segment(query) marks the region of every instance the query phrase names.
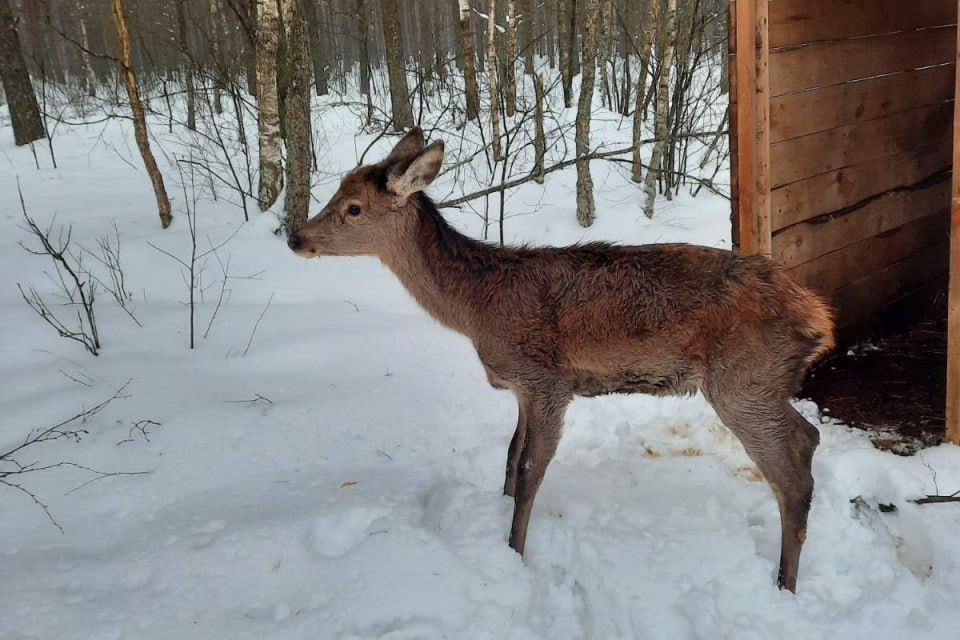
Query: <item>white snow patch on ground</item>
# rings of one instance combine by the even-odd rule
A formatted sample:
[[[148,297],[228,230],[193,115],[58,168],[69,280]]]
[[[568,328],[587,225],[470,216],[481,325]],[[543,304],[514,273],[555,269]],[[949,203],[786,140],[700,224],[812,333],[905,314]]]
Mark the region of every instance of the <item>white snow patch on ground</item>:
[[[960,449],[946,444],[909,459],[874,450],[862,434],[820,419],[812,403],[798,403],[823,436],[813,467],[817,484],[796,597],[774,588],[780,525],[774,499],[737,443],[703,400],[619,396],[573,402],[567,417],[566,434],[534,507],[525,561],[506,546],[512,502],[501,494],[506,449],[516,421],[513,397],[490,389],[469,342],[427,318],[374,258],[298,260],[273,233],[275,217],[258,214],[220,250],[237,279],[207,338],[187,350],[185,288],[178,265],[145,243],[184,257],[189,249],[181,191],[171,184],[178,219],[169,231],[159,230],[152,195],[124,122],[110,122],[104,130],[61,128],[55,141],[59,170],[38,146],[39,171],[29,150],[12,147],[9,129],[0,129],[0,253],[2,326],[0,450],[20,441],[30,429],[55,423],[108,397],[128,379],[127,393],[89,421],[82,442],[49,442],[35,456],[41,464],[65,460],[106,471],[149,471],[147,475],[111,477],[82,486],[90,475],[68,467],[22,479],[64,528],[62,535],[24,494],[0,486],[0,637],[5,639],[332,638],[342,639],[791,638],[955,638],[960,624],[960,504],[915,506],[911,497],[960,489]],[[679,195],[648,222],[640,210],[643,197],[616,166],[596,165],[598,224],[585,231],[574,222],[574,172],[550,175],[545,192],[530,184],[510,195],[507,241],[552,244],[603,238],[631,242],[685,241],[728,247],[728,205],[720,198]],[[74,242],[89,247],[116,221],[140,329],[101,293],[98,309],[103,351],[95,359],[42,324],[20,300],[17,281],[51,295],[48,263],[16,246],[27,241],[15,195],[18,177],[31,215],[73,227]],[[370,138],[355,138],[331,110],[321,138],[321,168],[347,170]],[[242,217],[233,205],[203,199],[198,222],[203,247],[231,236]],[[219,267],[209,263],[197,322],[202,334],[217,299]],[[448,210],[448,219],[468,233],[480,235],[479,217]],[[597,139],[628,139],[627,127],[597,126]],[[321,203],[334,191],[336,180],[322,180],[314,192]],[[274,298],[245,356],[254,324],[272,294]],[[130,427],[144,418],[161,423],[144,435]],[[879,503],[896,505],[896,513],[879,513]],[[381,140],[371,158],[390,146]],[[456,187],[440,183],[437,196]]]

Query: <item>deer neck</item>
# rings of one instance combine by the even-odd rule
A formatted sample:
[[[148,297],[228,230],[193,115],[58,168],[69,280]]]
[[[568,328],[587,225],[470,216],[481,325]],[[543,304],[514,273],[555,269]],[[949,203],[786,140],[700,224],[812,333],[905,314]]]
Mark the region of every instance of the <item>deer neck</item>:
[[[467,237],[449,226],[426,196],[418,195],[419,201],[410,205],[419,205],[417,215],[408,217],[410,221],[393,246],[381,259],[397,276],[408,291],[429,314],[446,326],[466,335],[476,341],[488,290],[487,283],[496,266],[495,255],[497,249]]]

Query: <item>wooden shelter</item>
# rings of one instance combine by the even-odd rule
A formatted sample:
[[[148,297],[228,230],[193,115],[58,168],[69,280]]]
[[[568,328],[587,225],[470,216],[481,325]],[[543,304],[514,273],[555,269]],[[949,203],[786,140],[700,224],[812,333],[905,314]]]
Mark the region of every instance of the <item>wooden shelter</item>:
[[[960,445],[960,182],[953,168],[960,165],[960,127],[953,126],[960,118],[954,99],[960,82],[957,43],[958,0],[731,0],[730,9],[732,194],[734,243],[743,250],[767,253],[787,266],[797,279],[833,300],[841,333],[848,334],[893,304],[949,274],[949,302],[946,411],[948,439]]]

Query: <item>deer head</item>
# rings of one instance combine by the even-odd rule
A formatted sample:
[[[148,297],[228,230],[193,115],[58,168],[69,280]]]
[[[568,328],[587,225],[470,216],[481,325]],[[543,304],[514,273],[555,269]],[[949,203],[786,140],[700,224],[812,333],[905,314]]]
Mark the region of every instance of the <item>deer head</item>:
[[[438,174],[443,160],[444,146],[442,141],[436,141],[425,147],[421,128],[415,127],[402,138],[382,162],[357,168],[343,178],[338,190],[322,210],[289,237],[288,246],[298,255],[309,258],[321,255],[381,255],[392,239],[398,237],[402,228],[416,213],[416,207],[412,205],[410,197],[429,186]]]

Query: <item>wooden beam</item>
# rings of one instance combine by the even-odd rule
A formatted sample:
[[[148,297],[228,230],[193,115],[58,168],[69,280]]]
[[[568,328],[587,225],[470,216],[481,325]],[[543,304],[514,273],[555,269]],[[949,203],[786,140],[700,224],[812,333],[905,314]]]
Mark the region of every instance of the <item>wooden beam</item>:
[[[780,96],[771,99],[771,144],[797,137],[912,110],[924,106],[952,100],[956,72],[952,63],[930,67]]]
[[[770,254],[771,243],[770,198],[769,86],[768,17],[768,0],[739,0],[735,6],[735,62],[736,84],[735,88],[736,112],[738,207],[738,231],[740,250]]]
[[[907,8],[905,0],[778,0],[772,3],[770,14],[770,39],[772,48],[786,47],[821,41],[836,40],[946,25],[953,25],[956,21],[957,5],[955,0],[922,0],[911,3]]]
[[[770,79],[771,95],[775,96],[820,87],[935,65],[947,63],[953,60],[956,46],[956,28],[951,26],[818,43],[771,52],[776,71]]]
[[[953,154],[953,169],[951,197],[951,213],[948,328],[946,412],[946,439],[955,444],[960,445],[960,107],[955,99],[954,105]],[[955,95],[960,94],[960,46],[954,54],[958,62]],[[960,24],[958,24],[958,42],[960,42]]]
[[[939,138],[950,138],[954,109],[953,103],[943,102],[924,106],[908,111],[794,138],[773,144],[770,153],[775,169],[772,181],[776,188],[793,182],[913,148],[935,143]]]
[[[854,210],[824,216],[787,227],[773,236],[773,257],[787,267],[793,267],[874,236],[887,233],[907,223],[950,208],[950,182],[946,176],[931,183],[901,191],[888,192]]]
[[[952,136],[945,136],[931,144],[904,150],[892,155],[878,157],[852,166],[845,167],[798,181],[773,190],[771,196],[771,206],[774,234],[780,230],[797,223],[858,204],[873,196],[895,189],[904,189],[951,168],[953,141]]]

